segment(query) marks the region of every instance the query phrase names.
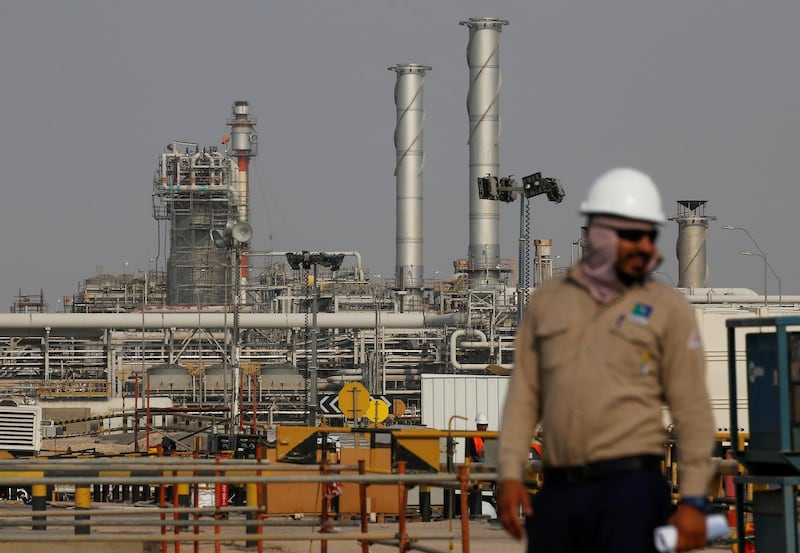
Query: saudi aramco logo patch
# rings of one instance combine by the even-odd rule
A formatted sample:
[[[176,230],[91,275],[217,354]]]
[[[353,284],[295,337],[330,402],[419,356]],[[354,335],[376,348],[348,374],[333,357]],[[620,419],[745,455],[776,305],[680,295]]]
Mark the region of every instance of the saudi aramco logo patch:
[[[637,303],[632,310],[629,318],[633,321],[637,322],[640,324],[647,324],[654,308],[650,305],[641,303]]]

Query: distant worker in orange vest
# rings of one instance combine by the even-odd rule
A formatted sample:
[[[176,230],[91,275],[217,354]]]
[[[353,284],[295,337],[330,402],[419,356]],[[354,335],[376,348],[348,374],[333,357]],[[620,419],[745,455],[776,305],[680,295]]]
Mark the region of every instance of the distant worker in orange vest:
[[[467,439],[466,450],[467,457],[472,462],[484,462],[484,441],[482,437],[475,436]],[[488,428],[488,417],[483,413],[478,413],[475,418],[476,429],[480,432],[485,432]]]
[[[473,436],[466,439],[466,456],[470,463],[484,462],[485,458],[484,447],[484,438],[477,436]],[[470,514],[473,518],[482,515],[482,490],[478,487],[470,491],[469,496],[469,510]],[[488,430],[488,417],[483,413],[478,413],[475,418],[476,429],[480,432],[484,432]]]

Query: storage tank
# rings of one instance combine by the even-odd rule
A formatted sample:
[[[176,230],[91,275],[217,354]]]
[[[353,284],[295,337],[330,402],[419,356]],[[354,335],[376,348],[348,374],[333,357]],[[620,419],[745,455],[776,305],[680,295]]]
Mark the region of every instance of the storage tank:
[[[175,364],[164,364],[160,365],[156,365],[148,369],[149,383],[150,393],[167,393],[191,389],[192,386],[191,377],[186,367]]]

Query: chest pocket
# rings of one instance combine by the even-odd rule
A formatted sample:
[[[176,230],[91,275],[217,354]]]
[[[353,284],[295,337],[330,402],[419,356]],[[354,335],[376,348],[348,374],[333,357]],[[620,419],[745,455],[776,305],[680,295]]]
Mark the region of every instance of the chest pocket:
[[[650,326],[626,320],[620,325],[614,326],[611,331],[612,339],[610,361],[611,369],[621,375],[630,376],[637,375],[657,377],[661,359],[658,336]]]
[[[541,371],[546,372],[554,370],[566,364],[573,358],[576,346],[573,342],[569,328],[568,321],[564,319],[560,320],[556,317],[550,317],[538,323],[535,333],[535,341],[534,348],[539,352],[539,366]]]

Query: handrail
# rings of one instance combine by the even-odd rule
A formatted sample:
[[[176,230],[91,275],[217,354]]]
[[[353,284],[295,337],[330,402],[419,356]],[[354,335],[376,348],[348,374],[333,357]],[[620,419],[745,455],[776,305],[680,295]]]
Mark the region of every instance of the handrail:
[[[263,552],[263,543],[273,541],[319,541],[324,552],[328,541],[355,541],[363,545],[392,542],[405,551],[414,549],[434,553],[440,552],[418,542],[422,540],[451,540],[460,539],[462,553],[469,553],[469,526],[465,519],[458,536],[451,530],[409,531],[406,520],[408,489],[416,485],[451,486],[467,490],[469,474],[462,464],[458,473],[405,473],[405,463],[400,460],[392,474],[367,473],[363,461],[358,466],[329,464],[290,466],[271,463],[259,458],[243,460],[186,458],[173,456],[152,458],[71,459],[0,459],[0,486],[30,486],[34,489],[32,507],[10,505],[0,513],[0,524],[4,542],[140,542],[161,542],[161,550],[166,552],[168,543],[179,553],[181,544],[190,544],[213,543],[216,551],[222,542],[245,542]],[[359,493],[361,523],[358,531],[329,533],[332,529],[328,523],[331,495],[325,494],[334,484],[358,483],[360,491],[370,485],[397,487],[397,532],[369,532],[366,494]],[[266,491],[269,486],[288,483],[318,483],[318,519],[298,521],[267,517]],[[113,508],[79,500],[77,491],[105,485],[144,486],[158,490],[152,503]],[[200,484],[215,488],[223,484],[246,485],[248,489],[246,506],[226,505],[217,493],[212,507],[200,507],[196,492],[191,500],[190,487],[198,489]],[[75,485],[75,502],[53,502],[47,507],[44,496],[48,486]],[[290,532],[294,527],[320,526],[319,532]],[[352,521],[336,521],[340,526],[356,526]],[[482,474],[482,478],[494,478],[495,474]],[[41,532],[54,527],[55,533]],[[64,533],[71,527],[75,534]],[[346,470],[357,474],[340,474]],[[171,494],[163,493],[171,486]],[[259,491],[251,495],[251,487]],[[263,450],[256,455],[263,458]]]

